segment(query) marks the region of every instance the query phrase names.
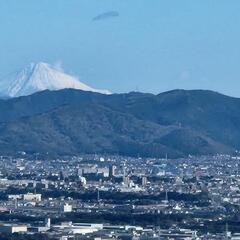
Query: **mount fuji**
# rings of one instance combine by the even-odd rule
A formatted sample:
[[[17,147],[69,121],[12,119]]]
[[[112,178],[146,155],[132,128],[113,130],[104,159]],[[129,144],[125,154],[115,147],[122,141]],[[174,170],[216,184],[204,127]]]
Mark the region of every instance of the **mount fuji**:
[[[111,94],[111,91],[105,90],[95,89],[79,81],[78,77],[72,76],[67,74],[62,71],[55,68],[49,64],[40,62],[36,64],[32,63],[26,67],[22,70],[9,75],[3,79],[0,79],[0,96],[5,97],[14,97],[25,96],[33,94],[33,93],[45,90],[57,90],[69,88],[70,89],[76,89],[86,91],[95,92],[103,94]]]

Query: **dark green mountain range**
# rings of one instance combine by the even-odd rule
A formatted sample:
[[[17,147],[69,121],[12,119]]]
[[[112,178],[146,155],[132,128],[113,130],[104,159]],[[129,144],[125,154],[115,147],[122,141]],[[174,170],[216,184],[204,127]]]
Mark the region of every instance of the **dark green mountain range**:
[[[44,91],[28,96],[4,100],[0,100],[0,152],[4,154],[18,151],[39,152],[57,154],[100,153],[121,154],[137,156],[163,156],[167,153],[170,157],[178,157],[190,154],[198,155],[203,154],[230,153],[240,148],[240,99],[226,96],[215,92],[199,90],[190,91],[176,90],[157,95],[141,93],[135,93],[106,95],[75,90],[66,89],[59,91]]]

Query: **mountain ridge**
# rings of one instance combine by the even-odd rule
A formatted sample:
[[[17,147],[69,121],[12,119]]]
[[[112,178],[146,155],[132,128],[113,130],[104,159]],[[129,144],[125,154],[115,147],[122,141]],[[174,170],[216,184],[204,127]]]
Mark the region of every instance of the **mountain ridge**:
[[[231,153],[240,148],[240,99],[227,96],[212,91],[198,90],[191,91],[183,90],[176,90],[156,95],[152,94],[133,92],[129,93],[108,95],[71,89],[38,92],[32,95],[0,101],[0,112],[5,113],[0,115],[0,152],[7,153],[18,151],[37,152],[47,152],[55,154],[103,153],[162,157],[167,153],[171,157],[182,157],[191,154],[198,155],[222,153]]]

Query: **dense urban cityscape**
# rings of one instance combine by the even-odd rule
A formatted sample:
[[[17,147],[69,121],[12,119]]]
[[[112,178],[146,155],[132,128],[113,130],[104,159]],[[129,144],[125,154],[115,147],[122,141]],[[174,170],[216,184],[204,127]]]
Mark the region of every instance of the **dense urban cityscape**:
[[[199,1],[185,0],[0,0],[0,240],[240,240],[240,47],[240,1],[203,0]]]
[[[223,155],[195,157],[191,156],[180,159],[173,159],[137,158],[119,156],[97,155],[81,155],[83,156],[53,158],[38,154],[30,155],[22,152],[12,156],[1,156],[0,167],[0,185],[1,189],[0,200],[0,239],[33,239],[38,236],[42,239],[168,239],[240,239],[239,211],[240,197],[239,181],[240,159],[237,154],[235,156]]]

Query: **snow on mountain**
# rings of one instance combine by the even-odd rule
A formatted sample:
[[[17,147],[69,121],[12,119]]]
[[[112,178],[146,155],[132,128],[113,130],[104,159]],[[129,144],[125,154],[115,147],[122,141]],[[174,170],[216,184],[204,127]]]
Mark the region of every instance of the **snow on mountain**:
[[[68,88],[77,89],[81,90],[86,91],[96,92],[104,94],[112,94],[107,90],[95,89],[79,81],[77,77],[72,76],[58,70],[46,63],[38,63],[36,64],[32,63],[21,71],[10,75],[4,79],[0,80],[0,96],[13,97],[24,96],[32,94],[39,91],[47,90],[58,90]]]

